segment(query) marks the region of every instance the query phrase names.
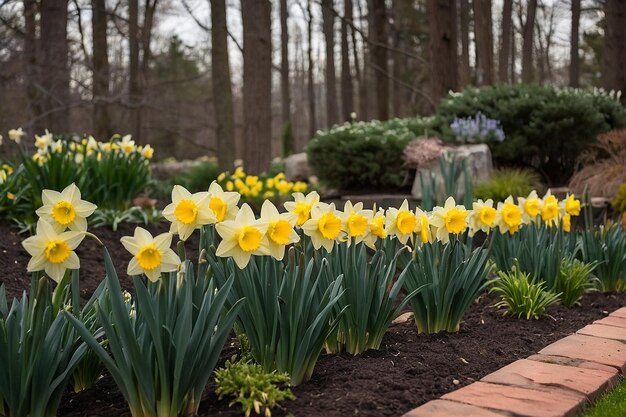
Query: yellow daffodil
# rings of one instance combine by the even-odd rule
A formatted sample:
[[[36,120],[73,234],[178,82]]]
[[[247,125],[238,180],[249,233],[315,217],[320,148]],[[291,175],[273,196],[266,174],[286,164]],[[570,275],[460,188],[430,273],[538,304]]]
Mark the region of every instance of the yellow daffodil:
[[[368,247],[375,250],[375,242],[379,239],[385,239],[387,236],[387,232],[385,228],[385,210],[381,208],[375,212],[370,220],[369,227],[369,231],[363,240]],[[374,211],[376,208],[374,206]]]
[[[564,231],[568,233],[571,231],[571,216],[570,214],[566,214],[562,216],[562,226]]]
[[[64,274],[67,269],[79,269],[80,265],[79,259],[74,251],[85,236],[85,232],[70,231],[59,233],[55,230],[53,226],[43,219],[39,219],[37,225],[36,234],[24,240],[21,244],[32,257],[27,266],[27,271],[32,272],[44,270],[46,274],[56,282],[60,282]]]
[[[266,255],[270,254],[270,250],[268,246],[268,240],[264,238],[268,228],[268,223],[262,219],[255,219],[253,211],[247,204],[243,204],[237,213],[234,220],[225,220],[216,224],[216,230],[222,239],[216,251],[216,255],[222,257],[232,257],[237,266],[241,269],[245,268],[249,262],[252,255]],[[278,233],[274,236],[278,238]]]
[[[455,234],[457,235],[463,233],[467,227],[467,217],[469,213],[463,205],[457,205],[453,197],[448,197],[443,207],[438,206],[434,208],[431,216],[430,221],[436,230],[435,235],[437,239],[444,243],[449,243],[449,234]]]
[[[230,220],[234,219],[237,213],[238,209],[237,205],[241,196],[239,193],[235,192],[224,191],[220,185],[215,181],[213,181],[210,186],[208,191],[209,197],[209,207],[214,213],[217,222],[221,222],[225,220]]]
[[[245,177],[247,175],[242,167],[237,167],[234,172],[233,175],[234,178],[240,179]]]
[[[20,143],[22,138],[25,134],[21,127],[17,129],[12,129],[8,131],[8,136],[10,140],[15,142],[19,144]]]
[[[180,264],[180,259],[171,248],[172,237],[172,233],[164,233],[154,237],[146,230],[140,227],[136,227],[134,232],[134,236],[126,236],[121,238],[121,243],[133,256],[128,266],[127,271],[127,275],[136,275],[145,274],[151,282],[155,282],[159,280],[162,273],[172,272],[176,270]]]
[[[409,239],[413,240],[413,234],[417,226],[417,219],[414,213],[410,209],[409,211],[408,201],[405,199],[400,208],[388,208],[386,215],[386,226],[385,228],[388,235],[395,236],[402,244],[406,244]]]
[[[214,213],[209,208],[209,195],[207,192],[191,193],[186,189],[179,185],[174,185],[172,192],[172,203],[165,207],[163,211],[163,215],[167,220],[171,222],[170,233],[178,234],[181,240],[185,241],[194,231],[203,225],[215,223],[216,219]]]
[[[293,192],[305,192],[308,188],[308,187],[307,183],[300,181],[298,181],[294,183],[292,189]]]
[[[478,201],[473,203],[472,211],[469,216],[469,221],[470,229],[468,234],[470,237],[475,235],[479,230],[488,234],[495,225],[496,214],[496,210],[493,206],[493,200],[489,199],[483,202],[480,198]]]
[[[323,246],[327,252],[331,252],[335,242],[340,236],[342,229],[341,213],[336,210],[334,203],[329,204],[323,203],[319,203],[311,208],[310,217],[302,226],[302,229],[306,235],[310,237],[313,245],[317,251]]]
[[[268,226],[265,236],[266,237],[270,255],[278,260],[283,260],[286,245],[300,241],[297,233],[294,229],[295,223],[295,219],[288,213],[280,213],[271,201],[265,200],[262,206],[260,217],[262,221],[266,222]]]
[[[415,212],[417,223],[414,231],[423,245],[432,241],[432,234],[430,226],[430,220],[428,215],[423,211],[419,208],[416,208]]]
[[[549,190],[548,193],[544,196],[541,207],[541,217],[545,224],[549,226],[557,225],[559,216],[559,202],[555,196],[551,195]]]
[[[96,210],[96,205],[81,199],[81,193],[76,185],[73,183],[60,192],[52,190],[43,190],[42,195],[43,206],[36,210],[36,214],[53,226],[56,231],[60,233],[68,228],[73,231],[83,232],[87,230],[87,218]]]
[[[563,214],[567,214],[571,216],[580,216],[581,205],[580,200],[576,199],[574,195],[567,195],[566,199],[561,202],[561,210]]]
[[[293,186],[293,183],[284,180],[280,180],[276,185],[276,189],[278,190],[281,195],[287,195],[291,190]]]
[[[538,196],[534,189],[526,198],[518,197],[518,201],[519,205],[522,210],[522,219],[523,223],[528,223],[536,221],[537,217],[540,213],[541,205],[541,201]]]
[[[234,190],[234,183],[231,181],[227,181],[225,187],[227,189],[225,190],[230,192]]]
[[[296,218],[296,225],[301,226],[308,220],[310,219],[312,207],[320,202],[320,196],[315,190],[306,195],[297,192],[292,194],[294,201],[285,202],[284,207],[290,214]]]
[[[148,159],[152,159],[154,152],[154,148],[150,147],[152,146],[148,144],[149,145],[145,145],[141,150],[141,154],[143,158]]]
[[[522,210],[519,206],[515,204],[513,199],[510,195],[504,202],[498,202],[496,217],[495,223],[498,227],[501,233],[503,234],[507,232],[512,235],[517,232],[522,222]]]
[[[348,244],[350,244],[354,238],[354,243],[357,244],[364,240],[370,229],[370,223],[373,218],[373,210],[363,210],[363,203],[359,202],[353,205],[349,200],[344,205],[344,210],[342,216],[342,227],[346,234],[348,239]]]

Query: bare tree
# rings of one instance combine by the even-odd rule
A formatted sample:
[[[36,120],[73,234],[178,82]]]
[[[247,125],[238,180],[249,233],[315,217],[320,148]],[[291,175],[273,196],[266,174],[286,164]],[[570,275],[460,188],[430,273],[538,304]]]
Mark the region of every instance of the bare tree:
[[[26,90],[31,116],[35,120],[37,121],[42,112],[38,86],[40,78],[37,70],[38,68],[37,54],[36,20],[38,8],[36,0],[24,0],[24,51]],[[41,123],[35,123],[31,130],[37,131],[41,130]],[[30,132],[31,136],[33,131]]]
[[[581,8],[581,0],[571,0],[571,31],[570,54],[569,77],[569,85],[572,87],[579,87],[579,41],[580,35],[579,31]]]
[[[313,23],[313,17],[311,9],[311,0],[307,0],[306,8],[307,32],[307,60],[308,64],[307,81],[307,87],[309,114],[309,136],[312,138],[315,134],[317,130],[315,92],[314,79],[313,72],[314,74],[313,49],[312,33]]]
[[[465,86],[471,82],[471,72],[469,50],[470,41],[469,36],[470,29],[469,25],[470,21],[470,8],[468,0],[460,0],[459,2],[460,14],[460,33],[461,45],[460,68],[459,80],[460,86]]]
[[[369,72],[367,63],[369,60],[369,47],[366,45],[363,46],[362,72],[358,78],[359,83],[358,90],[358,97],[359,101],[358,108],[358,117],[362,120],[368,120],[369,116],[368,105],[370,96],[368,83],[369,79]],[[356,3],[359,14],[359,21],[362,24],[367,21],[363,8],[361,4],[361,0],[356,0]],[[352,28],[353,47],[354,53],[357,54],[357,46],[355,33],[356,31],[356,27]],[[358,59],[355,59],[355,68],[359,69]],[[360,32],[364,38],[368,38],[370,36],[365,36],[363,31]],[[368,32],[370,31],[368,27]]]
[[[605,17],[605,37],[603,53],[602,67],[603,87],[609,90],[617,90],[626,91],[626,48],[623,47],[626,45],[626,2],[619,0],[607,0],[604,5]],[[625,93],[622,97],[623,102],[626,102]]]
[[[92,13],[93,71],[93,110],[92,131],[93,135],[100,140],[108,139],[111,135],[109,115],[108,110],[109,82],[110,76],[108,56],[107,27],[107,18],[105,0],[92,0]]]
[[[271,35],[271,0],[241,0],[241,6],[243,29],[243,59],[244,63],[243,92],[244,140],[245,145],[244,156],[244,162],[248,172],[259,173],[268,169],[271,161],[271,103],[271,73],[272,67],[271,56],[272,52]]]
[[[385,0],[371,0],[371,10],[373,27],[371,32],[374,45],[372,56],[372,61],[375,71],[375,79],[377,98],[377,117],[381,120],[385,120],[389,118],[389,77],[387,51],[388,50],[387,43],[388,42],[386,30],[386,9]]]
[[[42,73],[41,82],[45,96],[43,101],[46,127],[55,133],[64,133],[69,131],[70,83],[69,52],[67,38],[68,5],[67,0],[60,0],[56,1],[41,1],[41,28],[40,49],[42,56],[41,63],[46,65],[45,75]]]
[[[341,24],[341,91],[342,113],[342,117],[345,121],[351,119],[350,113],[354,111],[353,96],[353,88],[350,61],[350,51],[348,39],[348,23],[352,23],[353,19],[353,7],[352,0],[344,0],[344,18]]]
[[[128,20],[129,54],[129,99],[130,109],[129,113],[130,121],[130,132],[134,138],[139,139],[141,135],[141,91],[139,73],[140,64],[139,49],[139,13],[138,0],[129,0],[128,7],[129,11]]]
[[[289,49],[288,51],[289,37],[288,28],[287,24],[289,11],[288,10],[287,0],[280,0],[280,15],[281,37],[281,94],[282,116],[282,134],[283,146],[282,152],[284,156],[291,154],[294,150],[293,135],[291,131],[291,105],[290,82],[289,57]]]
[[[430,46],[432,73],[432,83],[433,97],[437,100],[445,96],[451,90],[458,90],[457,48],[456,19],[456,0],[428,0],[427,4],[429,21],[430,37]]]
[[[474,17],[474,27],[477,56],[477,77],[478,85],[488,85],[493,84],[494,80],[493,36],[492,23],[492,7],[491,0],[473,1]]]
[[[529,0],[528,2],[526,20],[523,29],[522,63],[522,82],[529,83],[533,81],[533,52],[534,36],[533,38],[535,23],[537,4],[537,0]]]
[[[500,83],[507,83],[509,80],[509,65],[512,40],[512,10],[513,0],[504,0],[502,12],[501,33],[499,53],[498,58],[498,78]]]
[[[335,13],[333,4],[333,0],[321,0],[322,11],[323,29],[326,51],[326,67],[325,71],[326,79],[326,99],[327,121],[327,125],[331,126],[337,123],[338,113],[338,107],[335,75],[334,36],[334,23]]]
[[[214,113],[215,111],[215,130],[217,142],[218,163],[220,170],[224,171],[233,169],[236,152],[234,129],[233,101],[227,39],[227,21],[225,0],[211,0],[211,23],[212,27],[211,38],[212,42],[211,55],[211,63]]]

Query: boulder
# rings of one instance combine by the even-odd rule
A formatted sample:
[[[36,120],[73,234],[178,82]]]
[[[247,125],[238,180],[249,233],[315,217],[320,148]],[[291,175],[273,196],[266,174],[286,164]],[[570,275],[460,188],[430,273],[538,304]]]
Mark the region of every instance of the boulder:
[[[489,179],[493,170],[490,148],[485,144],[473,144],[471,145],[462,145],[454,147],[447,147],[446,152],[451,153],[457,161],[467,160],[473,184],[477,184],[485,181]],[[422,199],[422,190],[420,180],[420,172],[426,179],[434,174],[438,198],[440,199],[447,198],[444,195],[444,183],[439,160],[437,159],[421,165],[417,167],[416,173],[411,193],[415,199]],[[457,187],[459,197],[463,195],[464,183],[464,174],[461,173]]]
[[[296,153],[289,156],[284,159],[285,171],[285,176],[286,180],[291,181],[308,181],[310,176],[312,175],[311,169],[308,163],[307,153],[301,152],[303,153]]]

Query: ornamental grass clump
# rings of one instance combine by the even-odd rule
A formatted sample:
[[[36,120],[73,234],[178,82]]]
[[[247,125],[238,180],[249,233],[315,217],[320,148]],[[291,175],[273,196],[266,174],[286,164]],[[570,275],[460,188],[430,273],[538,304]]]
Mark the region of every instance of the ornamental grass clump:
[[[594,287],[596,279],[591,275],[598,264],[594,263],[589,264],[572,257],[567,257],[562,259],[559,271],[553,290],[556,293],[561,293],[560,302],[567,307],[571,307],[578,304],[583,295]]]
[[[547,307],[558,302],[560,295],[547,291],[545,282],[539,282],[532,278],[528,273],[522,272],[519,268],[515,267],[510,272],[498,271],[498,278],[492,281],[493,286],[489,292],[500,295],[501,300],[495,304],[495,308],[504,308],[503,315],[509,315],[528,320],[533,319],[539,319]]]
[[[619,224],[614,224],[608,227],[603,226],[598,229],[587,229],[581,232],[581,238],[580,245],[582,256],[582,260],[587,263],[598,262],[593,274],[599,279],[596,283],[599,289],[604,292],[623,291],[626,287],[626,233]]]

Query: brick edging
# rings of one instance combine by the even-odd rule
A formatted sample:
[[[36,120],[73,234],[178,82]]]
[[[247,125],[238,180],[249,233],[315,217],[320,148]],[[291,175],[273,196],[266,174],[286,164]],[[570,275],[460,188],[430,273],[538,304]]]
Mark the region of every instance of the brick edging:
[[[574,334],[554,342],[528,358],[516,361],[484,377],[479,381],[444,395],[406,413],[402,417],[438,417],[447,416],[483,417],[521,416],[528,417],[575,417],[581,410],[615,385],[619,375],[626,374],[626,307],[622,307],[604,318],[582,328]]]

